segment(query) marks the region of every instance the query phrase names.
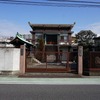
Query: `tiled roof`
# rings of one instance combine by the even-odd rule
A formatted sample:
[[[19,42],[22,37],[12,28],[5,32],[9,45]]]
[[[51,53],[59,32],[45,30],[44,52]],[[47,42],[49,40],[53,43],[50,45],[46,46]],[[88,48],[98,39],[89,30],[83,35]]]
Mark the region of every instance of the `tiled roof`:
[[[75,24],[76,23],[72,24],[31,24],[29,21],[29,25],[33,28],[59,28],[57,29],[61,28],[65,28],[63,29],[69,28],[73,28],[73,27]]]
[[[16,45],[20,45],[21,43],[21,45],[25,43],[25,44],[30,46],[34,46],[32,43],[24,39],[22,35],[17,32],[16,37],[11,41],[9,42],[12,44]],[[17,41],[18,40],[20,41]]]

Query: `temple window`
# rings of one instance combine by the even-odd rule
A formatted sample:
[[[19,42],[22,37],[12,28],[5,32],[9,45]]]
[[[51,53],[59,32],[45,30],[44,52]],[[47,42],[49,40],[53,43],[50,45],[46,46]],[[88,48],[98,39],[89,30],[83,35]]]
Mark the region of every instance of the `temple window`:
[[[38,44],[38,41],[41,39],[43,39],[43,34],[41,33],[36,33],[35,36],[35,44]]]
[[[57,35],[50,34],[46,34],[46,43],[49,44],[57,44]]]
[[[60,37],[60,42],[66,42],[67,40],[67,34],[61,34]]]

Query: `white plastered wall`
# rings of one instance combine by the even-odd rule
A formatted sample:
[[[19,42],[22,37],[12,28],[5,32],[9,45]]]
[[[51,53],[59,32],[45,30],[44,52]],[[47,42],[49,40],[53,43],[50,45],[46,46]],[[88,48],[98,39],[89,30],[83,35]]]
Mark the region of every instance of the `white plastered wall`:
[[[20,49],[14,48],[0,48],[0,71],[19,71],[20,69]]]

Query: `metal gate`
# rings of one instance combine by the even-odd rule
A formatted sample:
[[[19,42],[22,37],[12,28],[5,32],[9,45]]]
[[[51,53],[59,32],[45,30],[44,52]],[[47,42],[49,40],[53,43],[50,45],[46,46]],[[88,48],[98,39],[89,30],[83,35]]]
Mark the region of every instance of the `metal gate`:
[[[78,63],[77,65],[78,60],[76,59],[78,59],[77,54],[77,52],[36,52],[34,56],[30,55],[26,56],[26,72],[77,72],[77,67]]]
[[[90,52],[90,57],[89,70],[89,75],[100,75],[100,51],[95,51],[97,52]]]
[[[93,51],[95,52],[91,51],[84,51],[83,60],[83,74],[85,75],[89,75],[91,71],[92,72],[100,72],[100,51]]]

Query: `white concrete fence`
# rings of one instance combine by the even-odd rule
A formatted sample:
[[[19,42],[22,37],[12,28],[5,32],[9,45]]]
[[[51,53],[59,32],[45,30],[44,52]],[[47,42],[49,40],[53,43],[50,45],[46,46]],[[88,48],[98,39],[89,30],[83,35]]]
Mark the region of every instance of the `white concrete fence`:
[[[19,49],[17,48],[10,48],[6,47],[8,48],[0,48],[0,72],[6,71],[7,73],[7,71],[10,72],[19,72],[20,70],[20,47]]]

